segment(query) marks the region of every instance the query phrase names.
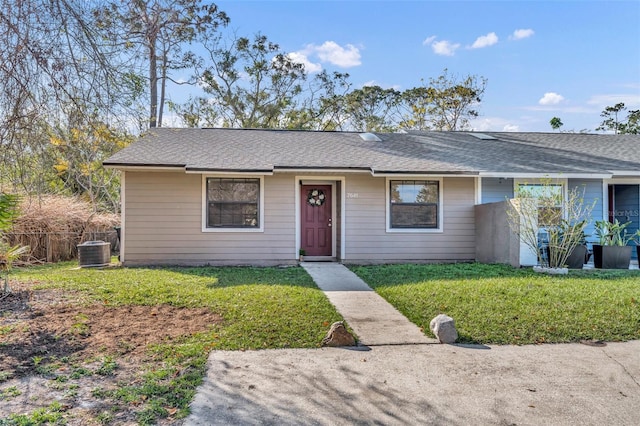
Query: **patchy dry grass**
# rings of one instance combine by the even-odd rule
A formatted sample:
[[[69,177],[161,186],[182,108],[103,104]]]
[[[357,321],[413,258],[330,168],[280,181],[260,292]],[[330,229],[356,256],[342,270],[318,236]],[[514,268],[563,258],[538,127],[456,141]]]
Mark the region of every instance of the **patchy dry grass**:
[[[188,405],[204,375],[207,356],[212,349],[251,349],[319,346],[328,326],[341,318],[302,268],[132,268],[78,269],[73,262],[18,270],[13,276],[14,293],[3,300],[0,309],[0,425],[57,423],[78,424],[118,424],[132,422],[143,424],[178,424],[188,413]]]

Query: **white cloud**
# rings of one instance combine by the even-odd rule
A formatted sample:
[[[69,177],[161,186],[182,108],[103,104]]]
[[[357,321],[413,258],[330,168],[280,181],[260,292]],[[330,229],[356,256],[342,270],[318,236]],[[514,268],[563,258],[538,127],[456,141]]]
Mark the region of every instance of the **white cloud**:
[[[320,72],[323,68],[322,63],[329,63],[344,68],[348,68],[361,65],[361,59],[360,50],[354,45],[348,44],[343,47],[333,41],[326,41],[320,45],[310,44],[306,45],[304,49],[287,54],[293,61],[304,64],[306,73],[315,73]]]
[[[470,48],[475,49],[488,47],[498,43],[498,37],[495,32],[492,32],[485,35],[478,37]]]
[[[518,29],[513,32],[513,33],[509,38],[513,40],[519,40],[531,37],[535,33],[533,29]]]
[[[518,125],[511,124],[510,119],[499,117],[484,117],[471,120],[470,125],[472,130],[480,132],[487,131],[501,131],[516,132],[520,129]]]
[[[611,94],[607,95],[593,95],[587,102],[587,104],[596,106],[601,107],[612,106],[618,103],[624,103],[627,108],[634,108],[640,105],[640,96],[631,94]]]
[[[310,61],[306,54],[301,51],[296,52],[292,52],[288,54],[289,59],[290,59],[294,62],[303,64],[305,68],[305,73],[317,73],[322,71],[322,65],[318,63],[314,63]]]
[[[422,44],[426,46],[430,46],[435,54],[443,56],[454,56],[456,51],[461,47],[461,44],[452,42],[447,40],[436,41],[437,36],[433,35],[426,38],[422,43]]]
[[[361,65],[361,56],[358,48],[350,44],[343,47],[332,41],[325,41],[322,45],[313,47],[313,49],[321,61],[330,63],[340,67],[347,68]]]
[[[451,41],[441,40],[443,41],[432,42],[431,46],[434,52],[439,55],[446,56],[454,56],[455,52],[460,46],[461,44],[449,42]]]
[[[437,37],[434,35],[429,37],[428,37],[424,40],[422,44],[426,46],[428,45],[432,45],[430,44],[435,41]]]
[[[496,130],[496,128],[493,122],[493,120],[486,118],[482,118],[484,119],[479,119],[473,120],[470,122],[471,130],[474,131],[487,131]]]
[[[561,103],[564,99],[565,98],[561,95],[553,92],[548,92],[544,94],[544,96],[537,102],[541,105],[556,105]]]

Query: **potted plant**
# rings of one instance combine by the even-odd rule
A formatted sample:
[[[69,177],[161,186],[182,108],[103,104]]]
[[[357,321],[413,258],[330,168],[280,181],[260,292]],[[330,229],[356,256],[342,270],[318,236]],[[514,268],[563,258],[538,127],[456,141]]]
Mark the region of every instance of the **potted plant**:
[[[566,220],[562,219],[558,225],[548,228],[548,265],[552,268],[558,268],[581,269],[585,261],[587,253],[586,238],[584,231],[588,221],[583,220],[572,223]]]
[[[598,239],[598,244],[593,245],[594,266],[597,268],[608,269],[628,269],[630,264],[632,247],[627,244],[634,239],[636,234],[629,235],[625,228],[632,222],[620,223],[616,218],[613,223],[603,220],[595,222],[596,235]]]
[[[302,262],[304,261],[304,256],[306,255],[306,251],[303,249],[299,249],[299,261]]]
[[[570,269],[582,269],[585,263],[587,263],[589,259],[589,254],[584,229],[586,226],[586,221],[582,221],[577,228],[573,229],[570,233],[570,238],[575,239],[576,243],[570,251],[566,259],[566,266]],[[565,238],[564,233],[562,238]]]

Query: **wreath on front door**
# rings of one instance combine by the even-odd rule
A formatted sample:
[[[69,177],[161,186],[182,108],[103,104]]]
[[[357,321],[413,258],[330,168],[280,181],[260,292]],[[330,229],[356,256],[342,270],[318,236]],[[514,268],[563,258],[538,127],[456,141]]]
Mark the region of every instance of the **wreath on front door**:
[[[316,206],[321,206],[325,203],[326,197],[323,191],[319,189],[311,189],[308,193],[307,201],[309,205]]]

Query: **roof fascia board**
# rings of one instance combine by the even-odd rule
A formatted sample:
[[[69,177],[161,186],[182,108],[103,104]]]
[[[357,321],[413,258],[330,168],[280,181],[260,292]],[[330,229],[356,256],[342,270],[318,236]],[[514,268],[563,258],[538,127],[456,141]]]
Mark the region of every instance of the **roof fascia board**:
[[[298,173],[371,173],[371,169],[367,167],[356,167],[334,168],[325,168],[311,167],[307,168],[301,167],[287,167],[277,166],[273,168],[275,172]]]
[[[612,170],[611,173],[612,173],[612,177],[640,177],[640,171],[636,170],[623,171],[621,170]]]
[[[151,165],[129,165],[113,163],[111,164],[103,164],[103,167],[109,169],[115,169],[125,171],[144,171],[175,172],[185,172],[185,166],[173,166]]]
[[[509,178],[524,179],[529,178],[531,179],[558,178],[603,179],[607,179],[613,176],[609,173],[522,173],[500,172],[480,172],[479,176],[482,177],[505,178]]]
[[[186,168],[185,173],[188,174],[213,175],[240,175],[238,174],[247,175],[269,176],[273,175],[273,170],[259,170],[239,169],[235,170],[231,169],[214,169]]]
[[[442,177],[478,177],[478,173],[474,172],[448,172],[444,171],[434,172],[408,171],[401,171],[397,172],[393,171],[383,171],[379,172],[372,172],[372,175],[376,177],[396,177],[396,178],[421,176]]]

